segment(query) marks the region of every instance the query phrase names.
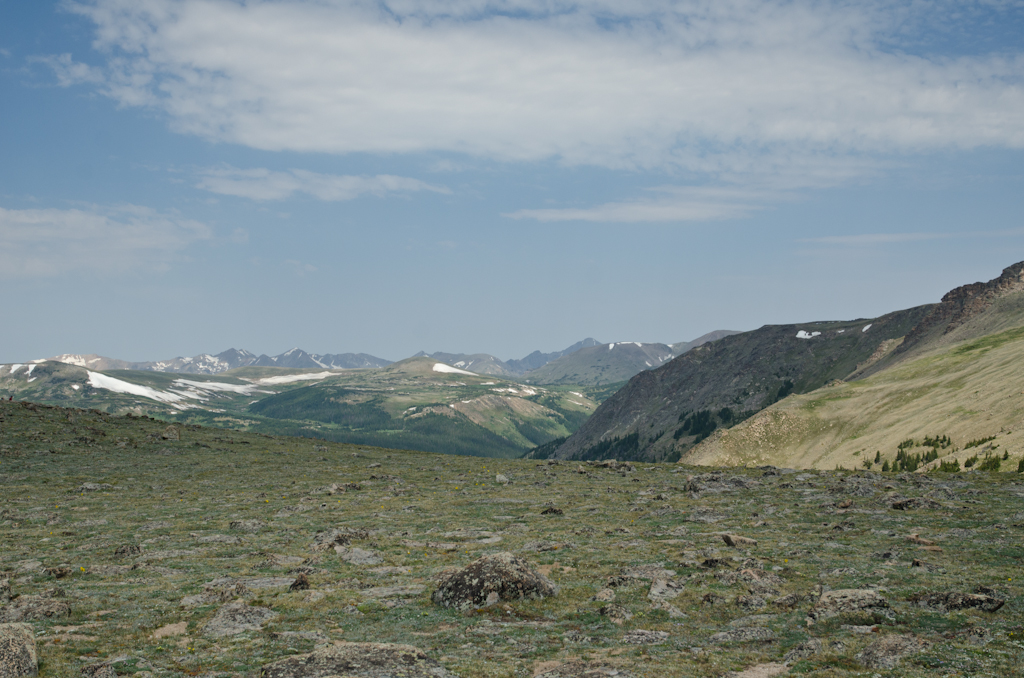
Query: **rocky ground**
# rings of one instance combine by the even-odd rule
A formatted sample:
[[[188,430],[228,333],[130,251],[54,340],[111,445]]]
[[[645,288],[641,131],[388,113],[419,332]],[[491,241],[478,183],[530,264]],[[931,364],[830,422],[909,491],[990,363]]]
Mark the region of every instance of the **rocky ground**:
[[[1024,486],[1015,474],[981,473],[910,475],[762,469],[698,469],[666,464],[558,463],[466,458],[270,437],[209,428],[170,427],[158,421],[4,402],[0,412],[0,623],[24,623],[34,635],[39,675],[93,678],[191,676],[568,676],[1010,676],[1024,661],[1024,597],[1018,581],[1024,556]],[[0,657],[29,657],[15,646],[27,627],[0,627]]]

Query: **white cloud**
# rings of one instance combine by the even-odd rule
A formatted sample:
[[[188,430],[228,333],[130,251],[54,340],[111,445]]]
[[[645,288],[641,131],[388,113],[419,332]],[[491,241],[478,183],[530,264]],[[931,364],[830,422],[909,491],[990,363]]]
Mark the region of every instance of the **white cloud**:
[[[202,171],[203,177],[196,187],[219,194],[243,197],[255,200],[281,200],[298,193],[305,193],[324,201],[344,201],[354,199],[364,194],[379,196],[394,192],[429,191],[441,193],[450,193],[446,187],[436,186],[411,178],[388,175],[362,176],[329,175],[294,169],[284,172],[272,171],[266,168],[242,169],[231,167],[207,168]]]
[[[1024,229],[1008,229],[1010,230],[990,231],[949,232],[883,233],[861,234],[832,236],[798,239],[797,242],[842,246],[859,247],[910,242],[918,242],[935,240],[1016,237],[1024,236]]]
[[[111,208],[95,206],[83,209],[43,209],[11,210],[0,208],[0,275],[7,278],[51,276],[84,271],[103,274],[114,274],[136,269],[151,270],[165,267],[189,245],[212,237],[210,230],[201,223],[134,205],[124,205]]]
[[[762,0],[636,0],[632,2],[549,0],[413,0],[315,2],[195,0],[96,0],[74,7],[96,23],[96,46],[107,55],[103,91],[123,104],[148,106],[164,111],[177,131],[262,149],[339,153],[448,151],[504,160],[558,159],[566,163],[618,167],[699,168],[708,161],[728,172],[765,152],[779,158],[924,151],[937,148],[1024,147],[1024,65],[1019,50],[993,56],[916,56],[900,46],[906,36],[939,23],[931,15],[951,15],[953,5],[930,3],[766,2]],[[63,64],[63,78],[72,78],[73,68]],[[955,3],[966,12],[972,3]]]
[[[745,217],[779,199],[780,195],[769,192],[733,189],[711,188],[680,188],[664,187],[653,191],[660,194],[655,197],[628,201],[604,203],[595,207],[575,208],[526,209],[503,215],[517,219],[534,219],[545,222],[584,221],[617,223],[711,221]]]

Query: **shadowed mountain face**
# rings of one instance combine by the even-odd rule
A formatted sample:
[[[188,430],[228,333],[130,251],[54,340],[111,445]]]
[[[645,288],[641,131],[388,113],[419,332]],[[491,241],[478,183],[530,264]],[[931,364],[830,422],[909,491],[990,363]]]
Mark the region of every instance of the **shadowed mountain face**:
[[[656,460],[674,456],[718,427],[736,422],[790,394],[811,391],[837,378],[841,380],[894,347],[933,307],[923,306],[871,319],[763,327],[757,330],[733,335],[695,348],[656,369],[640,372],[595,411],[594,415],[552,454],[555,458],[572,459],[608,458]]]
[[[786,399],[733,428],[715,433],[683,456],[685,463],[720,465],[773,464],[795,467],[851,468],[901,464],[900,470],[932,469],[944,464],[947,470],[987,464],[997,467],[1003,456],[1021,449],[1024,434],[1019,425],[1024,407],[1020,384],[1024,383],[1024,263],[1009,267],[994,281],[963,286],[948,293],[909,333],[901,346],[856,374],[854,379]]]

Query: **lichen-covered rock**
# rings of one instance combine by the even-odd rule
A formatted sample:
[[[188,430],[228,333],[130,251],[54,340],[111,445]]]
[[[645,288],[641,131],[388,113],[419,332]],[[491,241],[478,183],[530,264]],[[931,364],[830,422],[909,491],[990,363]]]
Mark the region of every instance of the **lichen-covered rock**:
[[[0,624],[0,678],[18,678],[22,676],[33,676],[37,674],[38,666],[34,634],[31,626],[27,624],[15,623],[13,624]]]
[[[254,533],[259,532],[262,528],[266,526],[266,522],[256,519],[247,519],[243,520],[237,520],[229,522],[229,529],[235,531],[250,533]]]
[[[996,612],[1004,605],[1005,601],[988,595],[980,594],[967,594],[955,592],[942,592],[919,594],[912,597],[909,601],[920,607],[935,609],[946,612],[954,610],[971,609],[979,609],[986,612]]]
[[[435,603],[444,607],[483,607],[491,593],[496,593],[500,600],[517,600],[527,598],[542,598],[558,594],[558,589],[553,581],[533,569],[525,560],[507,552],[482,557],[460,570],[453,571],[443,575],[431,598]]]
[[[141,555],[142,551],[141,545],[132,543],[126,543],[128,544],[123,544],[117,547],[114,552],[114,556],[118,558],[130,558]]]
[[[708,641],[713,644],[725,644],[749,642],[768,642],[776,639],[776,635],[771,629],[760,627],[744,627],[724,631],[713,634]]]
[[[635,674],[621,668],[594,663],[579,661],[572,661],[537,674],[534,678],[637,678]]]
[[[268,608],[252,606],[240,601],[226,604],[219,608],[216,614],[205,626],[203,634],[208,637],[216,638],[240,634],[247,631],[260,630],[264,624],[278,615]]]
[[[19,596],[4,607],[0,609],[0,623],[12,623],[30,621],[36,621],[49,618],[70,616],[70,607],[68,603],[62,600],[58,600],[45,596]]]
[[[810,638],[810,639],[798,645],[785,654],[784,658],[784,662],[791,663],[802,659],[806,659],[823,652],[823,644],[818,638]]]
[[[855,612],[880,613],[888,615],[889,611],[889,602],[876,591],[869,589],[842,589],[823,593],[810,612],[809,617],[814,620],[824,619],[842,614]]]
[[[458,678],[419,649],[409,645],[369,643],[340,643],[321,647],[308,654],[291,656],[263,666],[259,678],[325,678],[329,676],[343,676],[355,678]]]
[[[640,645],[649,644],[657,644],[665,642],[669,636],[668,632],[637,629],[625,634],[622,638],[622,642],[626,644]]]
[[[872,643],[862,652],[856,655],[856,660],[868,668],[877,669],[892,669],[906,656],[920,651],[929,645],[924,641],[912,635],[904,635],[890,634],[882,637]]]

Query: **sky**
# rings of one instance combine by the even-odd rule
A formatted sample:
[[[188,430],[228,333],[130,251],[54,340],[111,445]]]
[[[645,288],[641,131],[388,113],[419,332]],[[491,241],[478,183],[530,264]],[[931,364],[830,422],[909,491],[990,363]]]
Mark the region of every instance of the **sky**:
[[[140,361],[242,348],[273,355],[297,346],[316,353],[362,352],[397,361],[420,350],[492,354],[504,359],[558,350],[588,336],[603,341],[679,342],[716,329],[749,330],[768,324],[863,318],[935,301],[955,286],[994,278],[1024,252],[1024,0],[786,0],[315,0],[0,0],[0,363],[82,352]]]

